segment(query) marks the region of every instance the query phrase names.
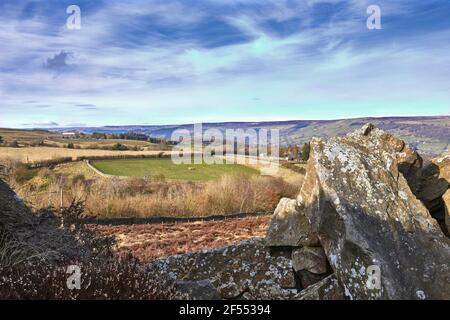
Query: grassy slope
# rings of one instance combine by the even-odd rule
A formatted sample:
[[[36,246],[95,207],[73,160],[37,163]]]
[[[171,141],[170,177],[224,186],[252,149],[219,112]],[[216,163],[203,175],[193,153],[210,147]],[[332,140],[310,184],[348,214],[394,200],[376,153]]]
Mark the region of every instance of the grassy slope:
[[[196,165],[190,165],[186,164],[176,165],[169,159],[129,159],[125,160],[117,160],[95,161],[91,163],[102,172],[106,174],[121,176],[155,176],[162,175],[168,179],[199,181],[215,180],[226,174],[259,174],[258,170],[241,165],[208,165],[204,164]],[[193,171],[188,169],[193,167]]]
[[[346,134],[370,122],[392,134],[406,141],[414,147],[421,153],[439,155],[450,147],[450,116],[437,116],[435,117],[400,117],[366,118],[348,119],[324,121],[301,121],[275,122],[233,123],[218,123],[204,124],[203,129],[214,128],[224,131],[226,128],[257,129],[280,129],[280,139],[282,144],[302,144],[308,141],[313,137],[327,138]],[[160,128],[157,130],[148,130],[154,134],[169,137],[172,131],[179,127],[167,126],[167,128]],[[179,126],[190,130],[190,125]]]
[[[47,131],[41,130],[30,130],[10,129],[0,128],[0,135],[8,143],[14,140],[18,141],[19,143],[23,143],[25,144],[33,142],[41,141],[50,138],[54,138],[62,136],[57,133],[51,133]]]
[[[370,122],[408,142],[422,153],[427,154],[439,154],[446,150],[450,145],[450,116],[436,116],[434,117],[394,117],[372,118],[360,118],[322,121],[318,120],[301,120],[269,122],[239,122],[217,123],[207,123],[203,124],[203,129],[213,128],[221,130],[222,132],[226,129],[279,129],[281,142],[283,145],[288,144],[302,144],[308,141],[313,137],[318,137],[325,138],[345,134]],[[89,132],[100,131],[120,133],[132,130],[136,130],[160,137],[170,138],[174,130],[181,129],[193,130],[193,126],[188,124],[183,125],[147,126],[103,127],[105,128],[83,128]]]
[[[440,154],[445,151],[450,147],[450,116],[438,116],[436,117],[404,117],[368,118],[350,119],[326,121],[302,121],[246,123],[221,123],[205,124],[203,129],[212,128],[216,128],[223,131],[226,128],[239,128],[246,129],[251,128],[258,129],[262,128],[269,129],[273,128],[280,130],[281,144],[301,144],[308,141],[315,136],[325,138],[345,134],[361,126],[366,123],[371,122],[392,134],[399,137],[418,149],[419,153],[430,154]],[[8,140],[15,138],[19,140],[41,139],[45,138],[49,135],[59,135],[43,131],[18,130],[0,129],[0,136],[4,136]],[[148,132],[155,136],[159,136],[170,138],[172,131],[180,128],[191,129],[191,125],[184,125],[182,126],[159,126],[157,129],[153,128],[136,126],[134,129],[138,129]],[[131,130],[127,127],[115,128],[116,133]],[[91,131],[102,131],[101,128],[91,128]],[[95,143],[100,145],[101,142],[92,141],[91,143]]]

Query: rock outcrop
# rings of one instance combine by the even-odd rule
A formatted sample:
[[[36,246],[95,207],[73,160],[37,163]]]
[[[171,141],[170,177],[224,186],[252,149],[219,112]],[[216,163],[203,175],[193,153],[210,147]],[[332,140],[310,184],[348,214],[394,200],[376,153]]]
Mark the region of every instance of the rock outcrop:
[[[262,239],[255,239],[241,242],[237,245],[202,251],[159,259],[149,265],[149,272],[155,272],[162,276],[169,275],[170,280],[195,282],[202,281],[208,281],[217,291],[217,295],[223,299],[283,299],[291,298],[297,293],[296,284],[291,261],[288,257],[281,255],[272,255]],[[197,283],[192,290],[186,290],[186,282],[182,293],[190,293],[189,297],[193,299],[200,298],[196,293]]]
[[[156,260],[151,266],[152,272],[170,276],[178,284],[180,291],[192,298],[207,299],[218,296],[223,299],[245,299],[249,298],[278,299],[446,299],[450,298],[450,241],[443,233],[422,202],[415,197],[423,188],[422,158],[402,141],[371,125],[368,125],[344,137],[332,138],[327,141],[313,139],[304,183],[297,199],[282,199],[275,211],[265,241],[258,239],[243,242],[237,245]]]
[[[268,246],[281,247],[316,246],[320,246],[320,245],[317,235],[312,230],[308,220],[303,211],[301,211],[296,199],[282,198],[279,203],[273,215],[272,220],[265,239]]]
[[[423,204],[416,198],[409,187],[407,178],[414,189],[414,176],[420,161],[403,143],[381,130],[369,125],[346,136],[327,140],[313,139],[305,180],[300,193],[298,201],[309,220],[313,229],[317,234],[340,284],[344,287],[347,297],[355,299],[450,299],[450,240],[446,238]],[[378,278],[377,269],[382,273]]]

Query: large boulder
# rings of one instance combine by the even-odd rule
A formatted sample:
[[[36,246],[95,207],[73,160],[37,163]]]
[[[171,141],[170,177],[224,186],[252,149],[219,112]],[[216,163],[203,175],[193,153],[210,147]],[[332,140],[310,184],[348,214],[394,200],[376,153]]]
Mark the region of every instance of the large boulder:
[[[240,243],[236,245],[163,258],[152,262],[149,266],[149,271],[158,273],[163,277],[167,274],[173,281],[192,281],[198,288],[198,281],[208,281],[218,292],[221,298],[228,299],[244,298],[249,299],[278,299],[291,298],[297,291],[291,260],[283,255],[272,255],[262,239],[252,239]],[[198,289],[188,290],[193,299],[202,297],[192,296]]]
[[[383,131],[370,125],[344,137],[332,138],[327,141],[313,139],[304,183],[299,196],[299,201],[314,230],[318,235],[337,278],[344,288],[348,298],[358,299],[450,299],[450,240],[444,236],[438,225],[421,202],[416,199],[401,171],[405,169],[405,150],[401,143],[395,148],[397,140]],[[377,268],[381,271],[381,284],[377,280]]]
[[[273,215],[271,223],[267,232],[265,240],[268,246],[279,247],[288,246],[292,247],[303,246],[320,246],[317,235],[312,230],[307,218],[299,207],[296,199],[282,198],[279,203]]]

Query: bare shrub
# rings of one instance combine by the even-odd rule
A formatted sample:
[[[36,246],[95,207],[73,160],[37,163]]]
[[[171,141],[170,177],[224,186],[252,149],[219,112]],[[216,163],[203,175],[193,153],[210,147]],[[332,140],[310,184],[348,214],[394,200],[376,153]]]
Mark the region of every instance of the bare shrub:
[[[23,261],[30,253],[28,249],[23,247],[22,243],[16,239],[0,224],[0,271],[2,267],[12,266],[19,261]]]
[[[272,213],[281,197],[295,197],[298,191],[299,186],[288,183],[279,178],[260,176],[236,175],[226,175],[217,181],[199,182],[165,181],[164,177],[136,177],[123,179],[119,178],[102,178],[87,180],[83,175],[77,175],[64,180],[63,186],[57,178],[47,187],[48,193],[42,191],[38,194],[31,186],[24,185],[18,190],[21,196],[28,201],[36,208],[41,208],[50,205],[59,208],[61,199],[61,190],[63,194],[63,206],[67,206],[75,199],[83,199],[86,205],[86,209],[89,214],[100,217],[138,217],[161,216],[201,216],[215,214],[228,214],[245,212],[264,213]]]
[[[86,179],[84,175],[82,174],[75,174],[75,175],[71,177],[71,185],[80,186],[84,186],[86,182]]]
[[[134,178],[129,180],[114,179],[112,184],[110,180],[100,180],[94,183],[86,200],[88,210],[98,216],[110,217],[133,216],[141,217],[154,216],[199,216],[215,214],[228,214],[244,212],[251,212],[268,213],[273,211],[281,197],[296,197],[297,187],[289,184],[278,178],[268,177],[230,176],[222,177],[219,181],[213,181],[204,183],[182,182],[168,182],[151,179]]]
[[[50,265],[40,262],[29,262],[13,267],[0,269],[0,299],[43,299],[60,300],[89,299],[108,300],[127,299],[140,300],[163,299],[175,299],[174,290],[170,283],[162,281],[149,272],[132,257],[122,259],[95,259],[89,262],[68,262],[64,265]],[[81,270],[81,283],[80,290],[69,290],[67,286],[67,279],[70,274],[66,273],[68,265],[78,265]]]
[[[83,222],[84,214],[84,206],[82,202],[73,202],[70,206],[59,211],[50,208],[44,209],[35,214],[42,220],[54,220],[54,226],[59,225],[62,230],[76,238],[79,244],[73,247],[77,253],[76,255],[61,255],[57,262],[51,262],[38,255],[34,255],[28,248],[31,243],[21,243],[14,238],[14,234],[7,233],[4,227],[0,223],[0,299],[165,299],[174,298],[174,291],[169,281],[156,277],[135,259],[130,256],[119,258],[113,254],[113,237],[97,237],[92,229],[86,228]],[[82,273],[80,290],[70,290],[67,286],[67,265],[76,265],[80,267]],[[50,232],[39,235],[51,239]],[[45,248],[38,248],[38,251],[45,251]]]
[[[120,225],[102,225],[92,224],[89,227],[94,229],[97,234],[104,236],[114,236],[121,235],[118,238],[116,253],[120,256],[130,254],[137,258],[143,263],[147,263],[161,257],[187,253],[210,248],[216,248],[234,244],[244,240],[256,237],[264,237],[271,220],[271,216],[267,215],[261,215],[241,218],[222,219],[211,221],[180,222],[176,223],[154,224]]]

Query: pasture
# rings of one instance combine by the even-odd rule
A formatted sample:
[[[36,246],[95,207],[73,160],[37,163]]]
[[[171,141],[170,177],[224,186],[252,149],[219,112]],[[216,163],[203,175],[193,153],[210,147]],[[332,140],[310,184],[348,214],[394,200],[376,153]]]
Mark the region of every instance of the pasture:
[[[216,180],[225,175],[234,175],[238,174],[255,175],[259,175],[259,170],[242,165],[234,164],[216,164],[212,165],[202,164],[185,164],[177,165],[170,159],[120,159],[118,160],[108,160],[92,161],[91,164],[101,172],[110,175],[118,176],[141,177],[163,177],[167,179],[176,180],[203,181]]]

